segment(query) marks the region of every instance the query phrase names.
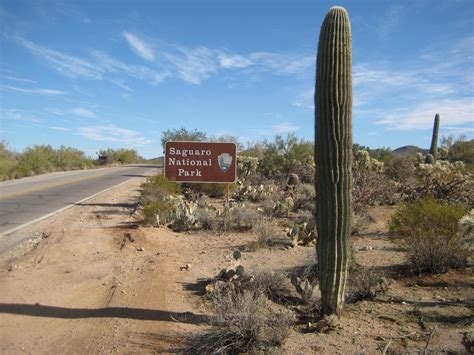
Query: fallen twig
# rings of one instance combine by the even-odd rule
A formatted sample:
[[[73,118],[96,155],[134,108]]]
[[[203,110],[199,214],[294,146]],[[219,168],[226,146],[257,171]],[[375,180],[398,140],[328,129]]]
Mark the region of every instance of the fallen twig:
[[[434,334],[437,328],[437,325],[435,325],[432,330],[425,346],[424,351],[424,355],[427,355],[428,353],[428,348]]]
[[[393,338],[390,338],[388,343],[386,345],[384,349],[383,350],[382,355],[385,355],[388,350],[389,346],[391,345],[392,339]]]

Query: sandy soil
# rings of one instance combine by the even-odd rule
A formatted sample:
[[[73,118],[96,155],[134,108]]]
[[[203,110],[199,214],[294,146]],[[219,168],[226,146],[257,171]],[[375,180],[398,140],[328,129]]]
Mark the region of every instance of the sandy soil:
[[[131,215],[135,207],[139,186],[143,179],[136,178],[82,204],[19,232],[31,234],[31,239],[0,258],[0,351],[7,354],[32,353],[141,353],[170,352],[177,348],[183,335],[206,329],[208,309],[198,293],[199,281],[216,275],[220,269],[230,265],[232,250],[249,244],[256,239],[251,233],[234,233],[219,235],[209,232],[174,233],[168,229],[139,226]],[[394,208],[378,208],[371,211],[374,221],[365,232],[352,240],[357,262],[388,274],[392,281],[388,292],[372,301],[363,301],[348,305],[338,327],[327,333],[303,333],[300,326],[293,328],[283,350],[289,354],[379,352],[390,342],[389,351],[423,350],[425,346],[434,351],[465,351],[462,341],[464,332],[473,330],[474,310],[474,276],[471,269],[432,276],[407,276],[402,273],[404,256],[387,237],[386,222]],[[242,252],[242,263],[249,270],[287,270],[314,261],[314,247],[297,247],[287,250],[280,248],[265,248],[252,252]]]

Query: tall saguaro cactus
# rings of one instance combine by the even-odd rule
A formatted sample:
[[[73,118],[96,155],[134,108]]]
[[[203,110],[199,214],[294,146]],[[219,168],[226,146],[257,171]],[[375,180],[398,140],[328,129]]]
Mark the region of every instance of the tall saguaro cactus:
[[[432,138],[430,149],[429,153],[433,156],[435,162],[437,161],[438,157],[438,134],[440,121],[440,117],[438,113],[435,116],[433,129]]]
[[[351,30],[348,13],[341,7],[332,7],[326,16],[322,25],[319,39],[316,70],[315,110],[316,132],[315,150],[316,160],[316,218],[318,234],[317,249],[322,306],[322,313],[326,315],[335,314],[340,315],[343,306],[345,286],[347,277],[349,249],[348,242],[350,231],[351,209],[352,125],[352,57]]]

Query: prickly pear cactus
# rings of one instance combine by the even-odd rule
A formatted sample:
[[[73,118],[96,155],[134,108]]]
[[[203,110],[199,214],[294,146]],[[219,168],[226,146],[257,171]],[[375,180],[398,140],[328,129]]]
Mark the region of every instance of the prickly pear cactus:
[[[298,245],[302,245],[305,246],[310,245],[314,243],[316,238],[316,226],[314,222],[310,221],[311,222],[306,222],[299,226],[295,224],[293,228],[292,228],[287,232],[287,236],[291,239],[292,245],[294,247]]]
[[[322,307],[323,315],[340,314],[344,303],[344,294],[347,276],[349,251],[348,240],[350,233],[351,209],[352,127],[352,65],[351,28],[348,14],[343,7],[334,7],[329,10],[322,25],[319,40],[317,59],[315,100],[316,114],[315,150],[316,154],[316,222],[318,234],[317,250]]]
[[[429,153],[433,156],[435,163],[438,158],[438,146],[437,148],[438,142],[438,134],[439,130],[440,118],[439,114],[436,114],[435,116],[433,129],[432,138],[430,149]]]

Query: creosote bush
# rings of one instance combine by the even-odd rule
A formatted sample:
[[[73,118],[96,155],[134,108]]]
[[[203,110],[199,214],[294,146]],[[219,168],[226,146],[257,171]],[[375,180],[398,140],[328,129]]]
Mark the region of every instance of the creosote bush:
[[[175,207],[175,204],[172,199],[180,192],[179,186],[176,182],[168,180],[167,178],[160,174],[159,174],[152,177],[148,178],[147,182],[142,185],[142,191],[140,199],[140,203],[143,207],[144,222],[148,224],[163,224],[167,223]]]
[[[436,201],[432,196],[413,203],[401,205],[389,222],[390,233],[398,237],[396,241],[406,250],[408,261],[413,270],[418,272],[441,273],[446,272],[450,268],[457,268],[465,266],[467,258],[468,250],[458,233],[458,222],[468,211],[464,205]]]

